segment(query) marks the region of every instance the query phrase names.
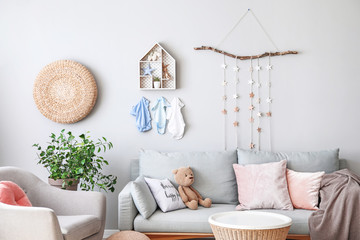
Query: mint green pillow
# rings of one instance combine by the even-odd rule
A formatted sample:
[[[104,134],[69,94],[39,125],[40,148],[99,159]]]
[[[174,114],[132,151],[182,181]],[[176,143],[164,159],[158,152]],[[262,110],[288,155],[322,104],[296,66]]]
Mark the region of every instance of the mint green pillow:
[[[131,193],[134,203],[138,210],[141,215],[146,219],[150,217],[156,210],[157,209],[157,205],[155,200],[143,176],[139,176],[136,180],[132,182],[131,189]]]

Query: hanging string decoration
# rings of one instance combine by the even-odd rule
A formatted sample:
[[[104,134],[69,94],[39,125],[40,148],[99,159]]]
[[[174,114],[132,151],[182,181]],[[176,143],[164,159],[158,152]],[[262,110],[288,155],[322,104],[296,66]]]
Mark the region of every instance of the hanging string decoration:
[[[271,94],[271,83],[272,85],[271,78],[271,71],[273,67],[271,64],[271,58],[269,54],[268,60],[268,64],[266,68],[268,72],[267,87],[267,92],[268,96],[266,100],[268,105],[268,109],[266,113],[267,118],[268,116],[269,132],[269,144],[271,150],[272,148],[272,144],[271,127],[271,119],[272,115],[271,108],[272,101]]]
[[[240,68],[238,66],[238,62],[236,57],[235,60],[235,66],[233,67],[233,71],[235,72],[234,76],[235,76],[234,82],[235,86],[235,95],[234,93],[235,99],[234,115],[235,119],[232,126],[236,127],[235,136],[236,143],[236,147],[240,146],[239,145],[238,135],[239,123],[238,114],[240,109],[239,109],[238,105],[239,97],[238,93],[239,79],[239,72]]]
[[[298,54],[298,52],[290,50],[286,51],[280,51],[265,29],[251,9],[248,9],[222,40],[216,47],[207,46],[195,47],[194,50],[209,50],[223,55],[223,62],[221,66],[223,70],[223,80],[222,78],[223,94],[222,98],[223,104],[223,108],[221,112],[224,116],[224,149],[227,150],[227,130],[228,118],[227,103],[228,99],[227,92],[228,83],[226,77],[227,66],[226,61],[226,56],[228,57],[235,58],[235,65],[233,68],[235,78],[233,100],[234,98],[234,120],[232,123],[236,133],[236,146],[239,147],[238,134],[240,123],[240,110],[239,81],[239,69],[238,60],[250,60],[250,65],[249,70],[250,74],[250,78],[248,82],[250,91],[249,92],[249,105],[248,109],[249,113],[247,117],[250,124],[250,143],[248,147],[251,149],[261,150],[262,136],[262,132],[268,131],[270,151],[272,148],[271,125],[272,111],[271,106],[273,101],[271,93],[271,71],[273,67],[271,64],[271,57],[278,56],[282,56],[292,54]],[[243,56],[232,54],[219,49],[220,46],[236,28],[239,24],[250,12],[251,14],[276,50],[275,52],[267,52],[259,54]],[[267,88],[261,92],[262,84],[260,76],[262,68],[258,59],[268,57],[268,64],[266,67],[268,74],[266,84]],[[268,129],[264,129],[263,121],[268,120]],[[266,93],[266,101],[262,101],[262,93]],[[253,64],[253,60],[257,60],[257,64],[254,68]],[[256,71],[256,81],[254,81],[254,70]],[[254,140],[254,131],[258,132]],[[254,129],[254,125],[256,125],[256,129]],[[256,145],[255,140],[257,140]]]
[[[253,135],[254,115],[253,115],[255,107],[254,108],[253,98],[254,100],[253,86],[255,82],[254,83],[253,76],[253,72],[254,68],[253,67],[253,62],[251,57],[250,61],[250,65],[249,69],[250,75],[250,79],[248,82],[248,83],[250,87],[250,94],[249,92],[250,100],[249,112],[250,114],[249,118],[250,128],[250,146],[249,144],[250,149],[253,149],[255,146],[253,136]]]
[[[224,116],[224,149],[227,150],[227,134],[226,136],[227,128],[227,103],[226,105],[227,99],[227,92],[226,90],[228,82],[226,80],[226,71],[227,67],[226,62],[225,55],[223,55],[223,62],[221,66],[221,67],[223,70],[223,79],[222,83],[223,89],[223,98],[222,96],[223,104],[223,110],[221,111]]]
[[[259,150],[260,152],[261,146],[261,142],[260,144],[261,138],[261,119],[263,114],[261,111],[261,106],[260,89],[261,85],[260,78],[260,70],[262,70],[262,69],[259,63],[259,57],[257,60],[257,64],[256,68],[257,74],[256,86],[257,92],[257,100],[256,100],[258,112],[257,110],[257,118],[258,116],[257,123],[257,129],[256,129],[258,134],[257,135],[258,142],[257,143],[257,150]]]

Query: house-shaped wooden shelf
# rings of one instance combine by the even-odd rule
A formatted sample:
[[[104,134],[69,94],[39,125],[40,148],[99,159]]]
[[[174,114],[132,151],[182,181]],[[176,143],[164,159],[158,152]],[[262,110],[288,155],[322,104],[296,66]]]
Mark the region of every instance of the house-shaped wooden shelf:
[[[141,59],[139,62],[139,74],[140,90],[176,90],[176,64],[175,60],[160,44],[156,43]],[[160,87],[155,89],[154,79],[156,79],[157,77],[160,81]],[[143,70],[147,68],[151,68],[151,74]]]

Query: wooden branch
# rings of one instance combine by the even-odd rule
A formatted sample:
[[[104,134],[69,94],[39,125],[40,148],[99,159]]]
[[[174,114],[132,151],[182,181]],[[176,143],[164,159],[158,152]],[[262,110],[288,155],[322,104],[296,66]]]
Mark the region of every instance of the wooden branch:
[[[298,52],[297,51],[293,51],[275,52],[264,52],[266,53],[250,56],[239,56],[232,54],[226,52],[209,46],[203,46],[199,47],[195,47],[194,50],[210,50],[218,53],[223,54],[230,57],[239,59],[240,60],[244,60],[255,59],[265,57],[270,55],[271,56],[280,56],[290,54],[298,54]]]

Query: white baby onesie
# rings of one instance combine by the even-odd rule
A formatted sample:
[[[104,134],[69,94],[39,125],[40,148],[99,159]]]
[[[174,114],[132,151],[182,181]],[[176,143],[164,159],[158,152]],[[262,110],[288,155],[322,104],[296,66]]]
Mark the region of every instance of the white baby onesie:
[[[181,108],[185,105],[178,99],[180,98],[175,97],[171,102],[171,107],[168,108],[167,115],[167,119],[169,120],[168,125],[168,131],[172,134],[174,138],[178,140],[182,138],[184,133],[185,123],[181,112]]]

